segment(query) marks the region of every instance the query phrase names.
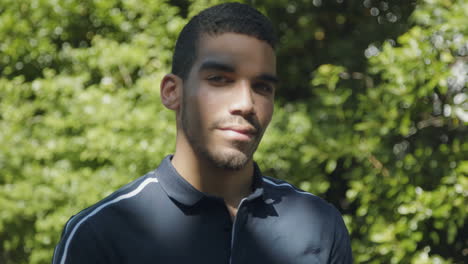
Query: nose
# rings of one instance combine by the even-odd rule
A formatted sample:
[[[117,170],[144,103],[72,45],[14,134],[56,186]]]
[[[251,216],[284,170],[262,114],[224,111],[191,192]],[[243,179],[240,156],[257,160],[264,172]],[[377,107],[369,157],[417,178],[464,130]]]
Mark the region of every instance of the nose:
[[[236,85],[235,89],[232,89],[232,100],[230,106],[230,113],[234,115],[248,116],[249,115],[255,114],[255,110],[254,106],[255,104],[252,90],[249,81],[243,81],[245,80],[241,81]]]

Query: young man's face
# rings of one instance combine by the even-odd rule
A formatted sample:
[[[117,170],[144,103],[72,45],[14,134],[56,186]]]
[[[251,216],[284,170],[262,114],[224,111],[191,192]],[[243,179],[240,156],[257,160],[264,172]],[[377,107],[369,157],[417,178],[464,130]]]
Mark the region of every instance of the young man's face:
[[[181,114],[181,123],[183,131],[191,146],[197,155],[201,155],[219,168],[235,170],[243,168],[252,157],[271,119],[274,106],[274,94],[277,82],[276,75],[276,57],[273,49],[265,42],[246,35],[233,33],[224,33],[217,36],[204,35],[200,38],[197,57],[184,84]]]

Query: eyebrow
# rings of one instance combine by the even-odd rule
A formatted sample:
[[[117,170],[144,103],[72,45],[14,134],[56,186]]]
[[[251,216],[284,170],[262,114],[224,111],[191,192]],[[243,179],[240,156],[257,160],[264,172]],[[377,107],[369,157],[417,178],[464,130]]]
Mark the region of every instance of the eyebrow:
[[[235,73],[235,68],[231,65],[225,63],[214,61],[206,61],[201,64],[201,65],[199,69],[199,72],[205,71],[214,70],[233,73],[234,71]],[[271,74],[263,73],[256,77],[255,79],[273,83],[274,84],[278,84],[280,80],[276,76]]]
[[[273,83],[274,84],[278,84],[279,82],[278,76],[277,78],[276,76],[269,74],[262,74],[255,78],[257,79]]]
[[[215,70],[227,72],[235,72],[235,71],[234,67],[228,64],[223,63],[214,61],[206,61],[204,62],[203,62],[199,69],[199,72],[211,70]]]

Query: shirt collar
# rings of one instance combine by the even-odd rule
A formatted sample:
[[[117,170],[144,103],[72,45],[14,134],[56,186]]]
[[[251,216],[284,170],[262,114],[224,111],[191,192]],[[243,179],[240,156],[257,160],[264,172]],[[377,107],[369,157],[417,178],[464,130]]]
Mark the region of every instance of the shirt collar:
[[[256,163],[254,161],[254,170],[252,188],[252,192],[249,196],[245,197],[248,199],[246,200],[252,200],[257,198],[260,197],[264,198],[264,190],[263,183],[264,185],[263,178],[263,177],[260,169]]]
[[[165,157],[156,171],[157,177],[163,189],[169,197],[187,206],[193,206],[205,197],[213,197],[197,190],[180,175],[173,166],[171,162],[173,155],[169,155]],[[264,191],[261,171],[256,163],[254,163],[254,171],[252,189],[252,193],[245,198],[249,201],[264,196]]]

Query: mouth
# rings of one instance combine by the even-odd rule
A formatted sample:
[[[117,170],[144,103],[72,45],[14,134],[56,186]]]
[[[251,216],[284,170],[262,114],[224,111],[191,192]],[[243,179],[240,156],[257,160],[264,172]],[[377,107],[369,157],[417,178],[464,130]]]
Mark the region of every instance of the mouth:
[[[228,138],[239,141],[249,141],[253,139],[256,135],[258,131],[254,128],[249,126],[234,126],[230,127],[223,127],[218,129],[224,133]]]

